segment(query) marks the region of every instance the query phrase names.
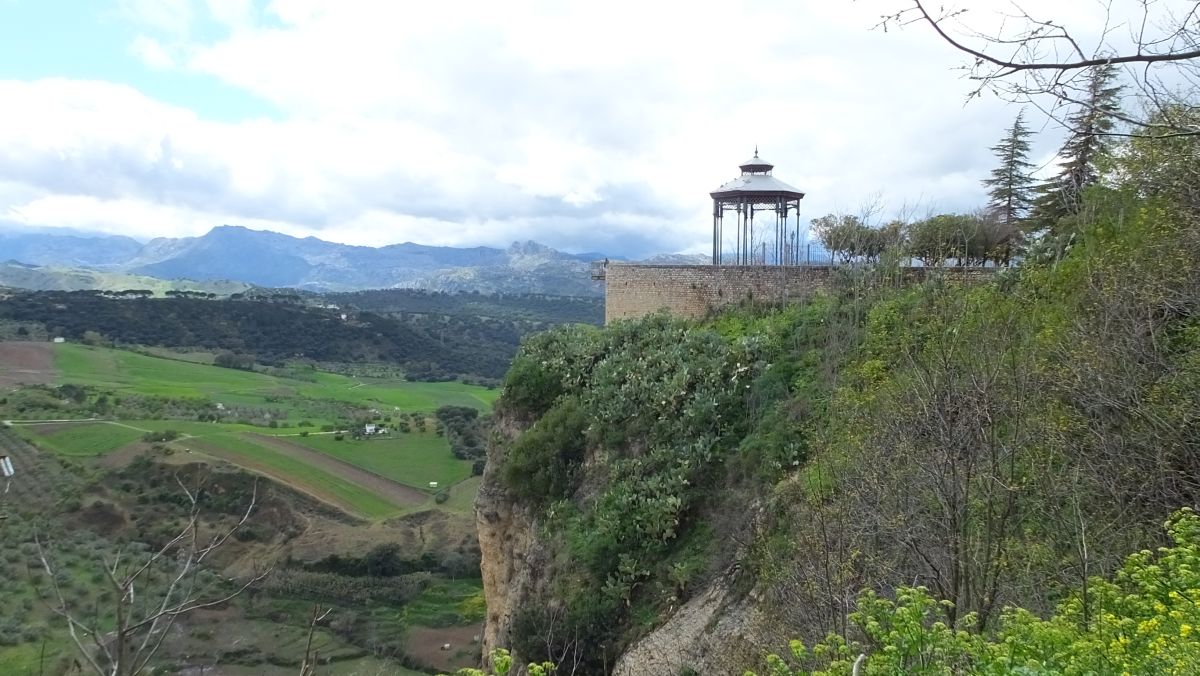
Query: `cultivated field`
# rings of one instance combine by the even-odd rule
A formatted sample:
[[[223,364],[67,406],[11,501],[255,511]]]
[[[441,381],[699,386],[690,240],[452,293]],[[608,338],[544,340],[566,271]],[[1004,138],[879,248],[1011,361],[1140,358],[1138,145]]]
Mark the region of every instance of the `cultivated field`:
[[[12,430],[31,442],[65,457],[101,457],[126,449],[135,452],[148,445],[140,441],[145,432],[173,430],[182,435],[167,445],[181,454],[200,453],[267,475],[357,517],[369,519],[388,518],[418,507],[433,507],[432,495],[441,490],[451,490],[451,499],[443,508],[468,513],[477,482],[469,482],[471,462],[454,458],[445,439],[432,433],[400,434],[393,438],[364,440],[336,440],[331,433],[302,437],[290,430],[272,430],[246,425],[165,420],[136,420],[132,421],[93,421],[26,424],[16,421]],[[457,487],[459,483],[470,484],[469,496]],[[429,488],[430,481],[439,483],[436,489]]]
[[[95,387],[119,397],[126,394],[223,403],[229,409],[244,405],[287,413],[277,428],[233,422],[157,419],[89,420],[38,423],[15,421],[17,434],[63,457],[102,458],[111,455],[125,461],[145,451],[144,433],[171,430],[181,435],[167,446],[182,454],[195,453],[226,461],[271,477],[354,516],[370,520],[389,518],[417,509],[434,507],[433,494],[449,489],[451,498],[443,509],[468,512],[470,499],[462,490],[450,490],[471,476],[471,463],[454,457],[445,438],[430,432],[395,433],[391,437],[360,440],[319,432],[319,425],[332,423],[319,413],[330,410],[331,402],[379,411],[381,415],[431,413],[441,405],[461,405],[486,411],[498,392],[459,383],[423,383],[398,380],[361,379],[309,370],[297,378],[222,368],[200,363],[106,348],[70,344],[0,343],[8,360],[0,364],[5,373],[36,372],[55,382]]]
[[[87,423],[52,423],[33,426],[16,426],[18,433],[41,446],[64,456],[100,456],[137,442],[145,432],[130,426],[104,422],[89,422]]]
[[[315,450],[392,480],[400,482],[424,491],[433,492],[447,488],[469,477],[471,472],[471,462],[454,458],[445,439],[432,433],[412,433],[390,438],[339,441],[330,435],[293,437],[284,442]],[[430,489],[429,482],[437,482],[437,489]]]
[[[498,391],[455,382],[439,383],[412,382],[393,379],[361,379],[314,371],[297,374],[301,379],[217,367],[193,362],[139,354],[129,351],[69,344],[52,345],[54,364],[61,373],[57,382],[91,385],[120,392],[181,398],[206,398],[228,405],[271,406],[302,416],[305,401],[335,401],[376,408],[382,411],[432,411],[443,405],[460,405],[487,411],[499,395]]]
[[[34,342],[0,342],[0,393],[22,384],[40,384],[53,382],[58,375],[51,344]]]
[[[0,429],[0,446],[11,446],[21,474],[8,504],[34,504],[59,523],[55,545],[73,594],[84,603],[106,603],[87,552],[109,551],[111,539],[144,528],[141,538],[173,525],[160,516],[176,508],[174,476],[242,477],[246,491],[254,481],[229,469],[233,465],[286,486],[268,486],[255,519],[263,519],[214,566],[212,581],[244,575],[274,558],[282,576],[307,575],[303,566],[331,555],[362,557],[385,543],[396,545],[407,563],[431,578],[415,598],[369,603],[340,595],[354,588],[354,579],[332,573],[317,575],[315,587],[273,589],[255,601],[196,615],[164,648],[169,654],[230,661],[213,674],[295,674],[297,646],[306,636],[305,618],[314,603],[338,605],[338,633],[323,629],[314,638],[323,655],[336,660],[320,670],[329,674],[417,674],[373,655],[400,654],[444,672],[477,660],[482,605],[479,582],[472,571],[478,556],[471,508],[479,477],[471,477],[472,462],[455,458],[446,438],[435,433],[434,411],[446,404],[488,411],[499,391],[456,383],[420,383],[391,378],[360,378],[297,368],[252,372],[213,367],[201,352],[181,358],[70,344],[0,343],[0,369],[7,406],[0,418],[13,418],[11,428]],[[38,673],[43,659],[39,641],[45,636],[48,661],[60,665],[74,655],[62,628],[21,584],[0,606],[18,604],[26,627],[11,646],[0,642],[0,673]],[[12,579],[37,561],[31,543],[23,542],[21,550],[0,555],[0,571]],[[359,439],[329,431],[366,418],[386,423],[392,435]],[[29,515],[0,522],[0,529],[26,523]],[[231,657],[219,657],[223,645],[238,645]],[[390,653],[374,653],[380,642],[385,636]]]

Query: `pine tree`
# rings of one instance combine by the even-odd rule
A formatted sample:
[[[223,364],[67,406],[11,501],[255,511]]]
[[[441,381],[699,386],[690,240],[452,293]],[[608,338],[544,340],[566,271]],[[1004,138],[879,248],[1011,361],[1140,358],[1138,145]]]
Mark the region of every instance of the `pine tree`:
[[[1120,86],[1116,84],[1117,68],[1111,64],[1093,68],[1088,76],[1084,102],[1066,121],[1070,134],[1059,153],[1060,169],[1058,174],[1039,187],[1030,220],[1053,233],[1062,218],[1079,213],[1084,190],[1097,183],[1099,178],[1098,165],[1109,155],[1110,139],[1107,135],[1115,126],[1115,116],[1118,112]]]
[[[989,210],[999,223],[1014,231],[1032,204],[1034,179],[1030,175],[1033,165],[1027,159],[1030,148],[1028,139],[1033,133],[1024,125],[1023,110],[1017,117],[1004,138],[991,148],[1000,164],[983,183],[989,190]]]

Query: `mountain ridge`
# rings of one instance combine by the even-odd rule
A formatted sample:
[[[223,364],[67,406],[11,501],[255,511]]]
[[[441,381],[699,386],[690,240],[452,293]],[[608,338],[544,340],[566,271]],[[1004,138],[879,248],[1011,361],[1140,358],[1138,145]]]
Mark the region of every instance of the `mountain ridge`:
[[[560,295],[599,296],[603,290],[589,277],[589,262],[605,257],[599,253],[570,254],[533,241],[515,242],[507,248],[435,246],[406,242],[375,247],[340,244],[313,237],[299,238],[277,232],[251,229],[235,225],[220,225],[199,237],[155,238],[143,244],[125,236],[110,235],[86,236],[48,232],[0,233],[0,258],[29,266],[90,270],[169,280],[192,280],[196,282],[236,281],[258,286],[295,288],[323,292],[392,288],[418,288],[439,291],[477,291],[505,293],[548,293]]]

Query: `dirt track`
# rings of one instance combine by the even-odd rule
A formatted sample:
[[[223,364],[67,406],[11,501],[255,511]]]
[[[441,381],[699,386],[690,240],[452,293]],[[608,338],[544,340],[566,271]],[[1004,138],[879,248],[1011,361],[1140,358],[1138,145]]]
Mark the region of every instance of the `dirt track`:
[[[416,489],[391,480],[351,464],[286,440],[262,434],[249,433],[245,435],[257,443],[279,451],[327,472],[368,489],[399,505],[406,506],[418,506],[429,500],[428,495]]]
[[[50,343],[38,342],[0,342],[0,390],[6,390],[21,384],[39,384],[50,383],[57,377],[58,373],[54,366],[52,347]]]

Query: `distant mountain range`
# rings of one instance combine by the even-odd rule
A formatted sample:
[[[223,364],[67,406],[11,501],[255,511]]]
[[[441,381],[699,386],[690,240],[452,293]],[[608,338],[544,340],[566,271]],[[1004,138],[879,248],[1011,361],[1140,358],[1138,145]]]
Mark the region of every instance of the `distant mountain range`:
[[[144,279],[204,281],[203,289],[211,287],[211,282],[236,282],[265,287],[285,287],[316,291],[345,291],[386,288],[417,288],[441,291],[475,291],[497,293],[538,293],[585,296],[601,295],[603,289],[589,277],[589,263],[606,257],[601,253],[567,254],[534,242],[515,243],[506,249],[483,247],[463,248],[430,246],[406,243],[375,248],[337,244],[310,237],[303,238],[227,225],[214,228],[202,237],[158,238],[144,244],[127,237],[46,233],[0,233],[0,262],[0,286],[27,288],[149,288]]]
[[[242,282],[225,280],[197,281],[183,279],[165,280],[142,275],[105,271],[83,267],[39,266],[11,260],[0,262],[0,287],[41,291],[55,290],[60,291],[94,290],[115,291],[134,289],[150,290],[161,297],[168,291],[198,291],[225,296],[250,290],[252,285]]]

